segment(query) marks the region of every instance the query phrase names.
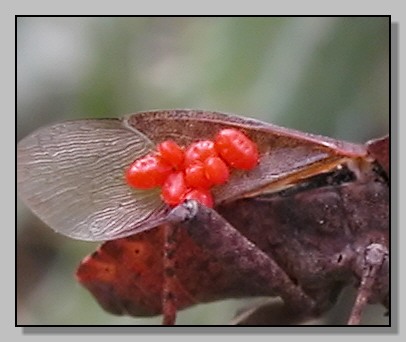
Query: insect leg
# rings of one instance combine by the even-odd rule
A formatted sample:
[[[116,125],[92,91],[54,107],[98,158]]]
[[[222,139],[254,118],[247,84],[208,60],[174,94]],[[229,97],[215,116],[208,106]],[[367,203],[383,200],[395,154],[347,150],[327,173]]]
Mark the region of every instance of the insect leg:
[[[356,299],[354,304],[348,321],[348,325],[359,325],[361,320],[363,310],[371,298],[376,297],[376,294],[385,293],[389,289],[382,288],[384,281],[381,281],[381,276],[382,274],[387,276],[388,266],[388,257],[389,253],[386,247],[378,243],[373,243],[366,247],[361,259],[362,269],[360,286],[359,286]]]
[[[168,216],[169,222],[176,223],[181,227],[187,229],[188,233],[195,242],[209,250],[230,269],[241,274],[248,279],[255,285],[260,286],[269,286],[274,293],[280,296],[289,307],[301,312],[309,312],[315,305],[313,300],[303,292],[301,288],[295,284],[274,260],[257,247],[232,226],[214,210],[204,206],[193,200],[189,200],[174,208]]]
[[[176,321],[177,307],[177,303],[176,292],[174,289],[174,284],[176,275],[175,266],[175,252],[177,241],[177,229],[174,225],[166,224],[164,226],[164,239],[163,274],[162,303],[163,325],[174,325]]]

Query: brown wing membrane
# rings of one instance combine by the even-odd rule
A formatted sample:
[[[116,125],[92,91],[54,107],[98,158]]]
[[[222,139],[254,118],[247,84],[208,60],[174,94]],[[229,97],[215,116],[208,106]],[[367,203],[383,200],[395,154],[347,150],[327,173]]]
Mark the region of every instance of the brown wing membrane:
[[[184,146],[197,139],[212,139],[221,128],[228,127],[235,127],[244,132],[257,144],[260,154],[260,164],[250,172],[240,171],[233,171],[230,181],[224,185],[213,189],[217,204],[260,192],[266,187],[282,187],[319,173],[329,171],[346,159],[351,158],[365,157],[367,154],[365,146],[336,140],[330,138],[297,131],[273,125],[249,118],[220,113],[195,110],[170,110],[166,111],[153,111],[131,115],[125,118],[126,123],[147,135],[155,143],[168,139],[173,139]]]

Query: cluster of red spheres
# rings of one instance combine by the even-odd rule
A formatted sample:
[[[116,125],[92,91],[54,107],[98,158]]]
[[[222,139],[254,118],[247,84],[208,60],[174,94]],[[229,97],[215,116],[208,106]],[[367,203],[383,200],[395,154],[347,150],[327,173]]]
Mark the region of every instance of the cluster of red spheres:
[[[156,151],[134,161],[126,171],[125,176],[127,182],[130,186],[140,189],[148,189],[161,187],[161,197],[164,202],[172,206],[177,205],[187,199],[193,199],[209,207],[213,207],[213,198],[210,190],[213,186],[226,183],[230,175],[230,167],[243,170],[251,170],[257,165],[259,157],[256,144],[242,132],[236,129],[231,128],[220,130],[214,140],[202,140],[194,142],[184,149],[172,140],[167,140],[158,144]]]

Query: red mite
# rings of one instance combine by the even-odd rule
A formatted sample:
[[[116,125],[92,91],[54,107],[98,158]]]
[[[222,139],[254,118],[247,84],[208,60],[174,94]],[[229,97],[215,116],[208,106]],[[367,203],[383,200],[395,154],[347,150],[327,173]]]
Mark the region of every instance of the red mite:
[[[204,162],[207,158],[212,157],[216,157],[218,154],[215,148],[214,142],[210,140],[202,140],[191,144],[186,150],[185,155],[185,165],[187,166],[192,164],[197,161]]]
[[[166,140],[158,145],[157,148],[158,152],[162,159],[171,165],[176,169],[181,168],[183,164],[185,155],[184,151],[177,143],[172,140]]]
[[[258,164],[258,152],[256,144],[252,141],[243,133],[235,129],[222,129],[217,135],[215,139],[215,145],[216,149],[223,159],[234,168],[245,170],[251,170]]]
[[[171,166],[165,162],[160,158],[156,155],[150,154],[133,162],[127,170],[125,174],[126,180],[128,184],[136,188],[143,189],[150,189],[156,187],[161,186],[172,171]]]
[[[185,151],[174,140],[167,140],[157,144],[157,153],[148,155],[135,161],[126,172],[127,183],[135,188],[146,189],[162,186],[161,197],[165,203],[173,206],[179,204],[186,199],[194,199],[211,208],[214,202],[210,190],[212,186],[226,183],[230,176],[229,165],[237,169],[250,170],[258,164],[258,153],[256,144],[241,132],[236,129],[223,129],[217,134],[215,141],[207,140],[200,140],[189,145]]]
[[[206,174],[205,164],[201,162],[197,161],[196,162],[186,167],[185,172],[185,179],[187,184],[189,188],[207,189],[211,188],[213,185],[213,181],[209,180]]]
[[[210,191],[206,189],[193,189],[186,193],[186,194],[183,199],[183,200],[188,199],[193,199],[204,205],[208,207],[213,207],[214,202],[213,199],[212,195]]]
[[[187,189],[185,181],[183,172],[179,171],[170,174],[167,178],[165,182],[162,187],[161,195],[164,202],[170,205],[176,205],[182,202],[185,195],[188,189]]]
[[[225,162],[219,157],[210,157],[205,160],[204,164],[205,174],[208,180],[212,182],[214,184],[223,184],[227,182],[229,178],[229,169]]]

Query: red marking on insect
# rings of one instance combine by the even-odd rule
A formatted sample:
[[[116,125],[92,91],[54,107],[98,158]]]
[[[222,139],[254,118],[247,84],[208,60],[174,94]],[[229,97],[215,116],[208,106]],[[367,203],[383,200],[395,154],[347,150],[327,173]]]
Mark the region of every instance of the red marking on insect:
[[[249,139],[245,134],[238,130],[234,129],[222,129],[217,135],[215,139],[215,148],[224,160],[232,166],[238,169],[247,170],[253,169],[258,164],[258,150],[256,144]]]

